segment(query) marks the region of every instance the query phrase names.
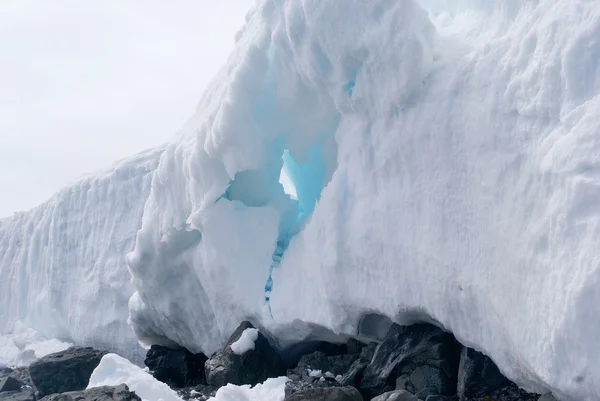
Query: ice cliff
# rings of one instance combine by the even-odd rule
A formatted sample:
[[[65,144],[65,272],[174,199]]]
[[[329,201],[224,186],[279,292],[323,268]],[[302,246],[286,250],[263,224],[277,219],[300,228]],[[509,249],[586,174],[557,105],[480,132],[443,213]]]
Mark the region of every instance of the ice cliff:
[[[0,254],[2,273],[11,265],[17,278],[29,269],[44,279],[19,294],[25,300],[0,314],[0,324],[46,293],[55,291],[61,271],[77,283],[100,282],[130,290],[125,271],[117,268],[139,221],[144,196],[148,194],[134,250],[126,258],[136,292],[129,301],[130,322],[142,343],[181,344],[194,351],[215,352],[242,319],[250,319],[277,337],[281,347],[307,337],[368,335],[387,317],[399,322],[431,319],[454,333],[461,342],[489,354],[508,377],[529,390],[553,391],[564,399],[594,400],[600,397],[600,213],[595,206],[600,196],[600,2],[567,0],[505,1],[471,0],[259,0],[237,37],[236,49],[204,95],[196,113],[178,137],[163,151],[149,190],[149,174],[139,174],[139,190],[128,208],[115,207],[132,193],[122,187],[99,205],[91,199],[72,210],[69,200],[53,211],[63,216],[54,222],[104,218],[89,226],[91,233],[106,220],[123,224],[119,245],[108,244],[111,230],[100,231],[97,252],[115,261],[106,272],[79,261],[50,265],[40,258],[40,240]],[[26,233],[16,235],[4,227],[36,226],[47,205],[0,224],[2,251],[10,241],[31,241]],[[90,310],[104,309],[116,322],[123,317],[122,299],[104,300],[75,312],[72,320],[88,323]],[[78,238],[62,251],[69,255],[89,252],[90,239],[69,232]],[[291,197],[279,182],[282,169],[296,189]],[[71,329],[85,339],[89,329],[73,322]],[[23,255],[27,269],[13,261],[15,251]],[[100,291],[82,297],[91,301],[106,294]],[[59,298],[61,308],[74,299]]]
[[[137,361],[143,352],[127,323],[127,301],[134,291],[124,260],[125,254],[133,249],[136,232],[140,228],[143,208],[149,194],[152,173],[156,167],[161,150],[153,150],[121,162],[105,172],[84,178],[53,196],[50,200],[30,211],[17,213],[0,221],[0,363],[24,363],[34,355],[25,355],[28,350],[34,351],[37,356],[63,348],[60,343],[52,346],[52,339],[57,338],[68,342],[115,350]],[[50,347],[47,352],[39,352]]]

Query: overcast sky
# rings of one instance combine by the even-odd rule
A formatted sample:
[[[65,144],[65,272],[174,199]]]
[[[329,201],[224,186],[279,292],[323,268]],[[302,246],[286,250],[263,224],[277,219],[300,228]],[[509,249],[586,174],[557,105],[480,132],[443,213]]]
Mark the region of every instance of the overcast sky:
[[[242,25],[246,13],[255,0],[109,0],[93,1],[71,0],[1,0],[0,5],[0,217],[21,210],[26,210],[40,203],[81,175],[108,167],[117,160],[163,143],[176,132],[191,115],[205,87],[225,61],[233,46],[235,33]]]

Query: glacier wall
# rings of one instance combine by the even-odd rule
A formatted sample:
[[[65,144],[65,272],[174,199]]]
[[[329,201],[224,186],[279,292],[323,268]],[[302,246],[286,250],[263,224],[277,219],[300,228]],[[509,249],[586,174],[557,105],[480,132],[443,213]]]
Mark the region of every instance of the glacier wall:
[[[121,162],[105,172],[83,178],[55,195],[48,201],[28,212],[20,212],[0,220],[0,335],[0,358],[9,363],[25,363],[20,353],[37,347],[28,342],[40,342],[39,348],[48,348],[54,339],[116,351],[135,360],[140,360],[143,351],[127,322],[128,312],[128,301],[134,291],[124,258],[126,253],[133,249],[136,231],[140,228],[143,208],[150,192],[151,178],[162,150],[153,150]]]
[[[156,171],[135,249],[127,258],[136,292],[130,301],[131,322],[140,339],[148,343],[179,343],[195,351],[214,352],[242,319],[251,319],[274,333],[282,345],[327,332],[355,336],[363,314],[380,314],[401,322],[418,319],[432,319],[455,333],[459,340],[490,355],[508,377],[531,390],[552,391],[564,399],[592,400],[600,397],[600,319],[600,219],[596,205],[600,195],[600,96],[600,5],[598,1],[544,0],[529,1],[357,0],[261,0],[249,15],[229,61],[208,90],[182,137],[167,148]],[[287,154],[303,169],[291,167],[291,177],[307,197],[289,198],[277,180]],[[308,201],[308,215],[300,217]],[[310,158],[315,148],[321,157]]]

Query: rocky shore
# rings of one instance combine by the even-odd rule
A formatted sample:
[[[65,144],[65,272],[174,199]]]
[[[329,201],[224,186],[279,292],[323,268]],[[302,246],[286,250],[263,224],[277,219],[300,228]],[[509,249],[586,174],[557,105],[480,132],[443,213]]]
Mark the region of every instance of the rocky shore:
[[[285,391],[279,399],[293,401],[555,401],[552,395],[528,394],[503,376],[490,358],[457,342],[453,335],[429,324],[418,324],[403,326],[393,324],[381,342],[363,343],[351,338],[344,344],[317,342],[301,344],[292,350],[276,350],[265,336],[249,322],[243,322],[231,336],[224,348],[210,357],[200,354],[194,354],[183,348],[175,349],[154,345],[147,353],[145,363],[147,370],[155,379],[168,385],[184,400],[203,401],[215,396],[220,388],[229,384],[255,386],[271,378],[286,377]],[[89,348],[73,347],[65,351],[47,356],[35,362],[28,368],[14,369],[0,368],[0,401],[136,401],[142,399],[124,384],[86,389],[93,372],[107,353]]]

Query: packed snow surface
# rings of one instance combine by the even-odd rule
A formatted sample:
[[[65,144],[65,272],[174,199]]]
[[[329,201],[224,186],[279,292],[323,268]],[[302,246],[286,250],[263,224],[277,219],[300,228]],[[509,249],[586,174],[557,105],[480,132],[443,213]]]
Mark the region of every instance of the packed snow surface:
[[[116,386],[122,384],[126,384],[129,388],[129,390],[135,392],[144,401],[183,401],[171,387],[157,380],[150,374],[146,372],[126,359],[114,354],[107,354],[102,359],[99,365],[93,372],[87,388],[91,388],[105,386]]]
[[[22,327],[24,326],[18,321],[14,328],[14,331],[9,335],[0,334],[0,363],[8,366],[17,367],[27,366],[38,359],[50,354],[63,351],[69,348],[72,344],[55,339],[50,339],[46,338],[36,331],[30,328]]]
[[[251,350],[255,349],[255,342],[258,338],[259,330],[254,328],[249,328],[244,330],[238,340],[231,344],[231,349],[234,353],[238,355],[242,355]]]
[[[525,1],[452,0],[261,0],[248,15],[246,25],[237,36],[236,49],[205,95],[183,135],[165,149],[156,172],[134,251],[127,258],[137,292],[130,301],[131,320],[138,336],[147,343],[174,342],[209,354],[221,347],[240,321],[247,318],[276,335],[281,345],[330,331],[342,335],[358,335],[360,318],[367,312],[401,322],[431,319],[455,333],[459,340],[490,355],[506,375],[532,391],[553,391],[565,399],[600,399],[600,209],[596,208],[600,193],[600,1],[547,0]],[[295,197],[279,183],[282,169],[294,186]]]
[[[209,398],[208,401],[283,401],[285,397],[285,384],[289,379],[285,377],[267,379],[264,383],[252,387],[248,385],[240,386],[229,384],[219,389],[214,397]]]
[[[126,253],[133,249],[136,231],[140,228],[144,205],[150,190],[151,174],[156,167],[161,150],[153,150],[121,162],[105,172],[84,178],[58,193],[45,203],[28,212],[21,212],[0,220],[0,362],[22,365],[32,362],[31,357],[43,356],[39,347],[24,355],[25,345],[51,340],[114,350],[129,357],[139,359],[143,352],[127,323],[128,311],[128,300],[134,292],[124,259]],[[26,334],[27,329],[36,336]]]

